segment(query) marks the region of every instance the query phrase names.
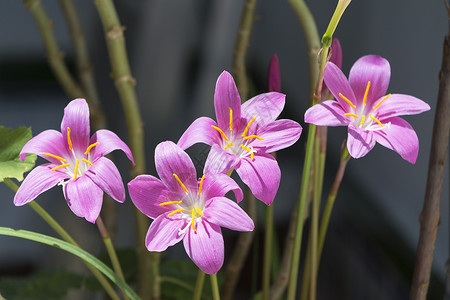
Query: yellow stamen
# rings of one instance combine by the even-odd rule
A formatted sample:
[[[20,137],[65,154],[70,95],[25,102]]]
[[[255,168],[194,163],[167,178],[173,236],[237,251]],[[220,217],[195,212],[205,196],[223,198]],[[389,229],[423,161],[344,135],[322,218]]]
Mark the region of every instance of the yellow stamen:
[[[249,140],[247,139],[255,138],[259,140],[263,140],[264,139],[256,135],[252,135],[244,137],[244,140]]]
[[[72,144],[72,142],[70,136],[70,129],[71,128],[67,127],[67,138],[70,151],[71,150],[73,149]]]
[[[49,153],[43,153],[43,155],[52,157],[62,162],[66,162],[66,159],[63,158]]]
[[[181,208],[176,210],[175,210],[168,214],[168,216],[170,216],[176,213],[182,212],[185,210]]]
[[[192,217],[192,227],[194,231],[196,231],[195,224],[194,225],[195,221],[195,209],[192,209],[192,215],[191,213]]]
[[[229,147],[234,145],[234,144],[230,142],[223,148],[225,149],[229,148]]]
[[[353,117],[358,118],[358,115],[351,113],[346,113],[343,115],[348,116],[352,116]]]
[[[363,125],[365,121],[365,115],[362,115],[362,119],[360,123],[360,125]]]
[[[384,127],[382,123],[376,118],[374,117],[370,114],[369,113],[369,117],[373,120],[377,122],[381,127]]]
[[[216,130],[222,135],[223,139],[225,139],[226,141],[230,141],[229,140],[223,131],[219,128],[213,125],[211,125],[212,128]]]
[[[53,171],[57,170],[57,169],[70,166],[70,164],[64,164],[60,165],[51,169]]]
[[[230,114],[230,131],[234,130],[233,129],[233,117],[232,110],[233,109],[229,108]]]
[[[168,201],[170,202],[165,202],[158,204],[161,206],[175,204],[180,204],[183,202],[181,201]]]
[[[363,106],[366,106],[366,102],[368,93],[371,83],[372,82],[368,81],[366,89],[363,100]]]
[[[378,108],[381,104],[383,102],[392,95],[390,94],[389,94],[385,96],[377,105],[373,107],[374,110]]]
[[[248,132],[250,126],[253,121],[255,121],[256,117],[255,117],[251,119],[247,125],[242,135],[242,137],[245,137]]]
[[[99,144],[99,142],[95,142],[97,143],[94,143],[88,146],[85,153],[84,153],[85,155],[89,154],[89,153],[91,149]]]
[[[75,180],[77,177],[78,169],[79,165],[79,161],[77,158],[74,172],[74,176],[73,180]]]
[[[173,174],[173,175],[176,179],[185,192],[188,193],[188,191],[184,184],[183,184],[179,178],[176,174]]]
[[[202,216],[204,216],[201,209],[197,207],[196,209],[198,213]]]
[[[202,191],[202,187],[205,176],[204,174],[201,179],[199,184],[199,188],[198,195],[200,195]]]
[[[340,93],[339,92],[339,96],[349,104],[352,108],[356,108],[356,106],[347,98]]]
[[[249,155],[251,156],[251,160],[254,160],[254,153],[253,152]]]
[[[241,143],[241,147],[245,150],[249,152],[251,152],[251,149],[247,147],[242,144]]]
[[[91,166],[93,166],[93,164],[89,161],[85,159],[82,159],[83,162],[87,163]]]

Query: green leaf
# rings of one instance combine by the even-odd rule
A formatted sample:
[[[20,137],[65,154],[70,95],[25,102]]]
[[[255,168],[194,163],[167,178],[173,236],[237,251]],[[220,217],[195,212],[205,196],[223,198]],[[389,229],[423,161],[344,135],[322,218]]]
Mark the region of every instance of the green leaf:
[[[52,246],[73,254],[79,257],[96,268],[112,281],[123,291],[129,296],[131,300],[137,300],[141,298],[129,286],[108,267],[103,263],[92,255],[78,247],[66,242],[59,239],[55,238],[45,235],[33,232],[24,230],[17,230],[10,228],[4,227],[0,227],[0,235],[4,235],[17,237],[35,241]]]
[[[19,277],[2,278],[0,281],[0,290],[2,294],[6,299],[25,300],[29,299],[40,300],[55,300],[64,299],[70,289],[78,289],[81,287],[83,280],[83,276],[64,270],[49,270],[45,271],[39,271],[25,278]]]
[[[28,154],[24,162],[19,160],[19,155],[21,150],[26,143],[26,142],[30,140],[32,136],[30,128],[23,127],[19,127],[15,129],[7,128],[0,126],[0,183],[6,178],[15,178],[19,181],[23,181],[23,173],[24,173],[30,170],[34,167],[37,156],[34,154]]]

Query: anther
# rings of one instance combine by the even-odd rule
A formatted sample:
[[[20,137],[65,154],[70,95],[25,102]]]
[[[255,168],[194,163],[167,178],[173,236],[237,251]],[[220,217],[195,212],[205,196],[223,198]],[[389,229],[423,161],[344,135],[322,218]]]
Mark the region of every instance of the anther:
[[[246,127],[242,135],[240,136],[245,137],[249,130],[249,128],[253,121],[254,122],[256,118],[257,117],[253,117],[249,122]]]
[[[202,187],[205,176],[205,173],[201,178],[199,185],[198,195],[200,195],[202,191]]]
[[[228,147],[235,145],[231,142],[230,142],[223,148],[225,149],[230,148]]]
[[[79,161],[77,158],[74,172],[74,176],[73,180],[74,180],[76,179],[78,174],[76,173],[78,173]]]
[[[368,81],[366,89],[363,100],[363,106],[366,106],[366,102],[368,93],[371,83],[372,82]]]
[[[57,170],[57,169],[70,166],[70,164],[64,164],[57,166],[51,169],[53,171]]]
[[[376,118],[374,117],[370,114],[369,113],[369,117],[373,120],[377,122],[381,127],[384,127],[382,123]]]
[[[192,227],[194,231],[196,231],[195,224],[195,209],[192,209],[192,214],[191,212],[192,220]]]
[[[70,136],[70,129],[71,128],[67,127],[67,137],[69,149],[71,150],[73,149],[72,144],[72,142]]]
[[[356,106],[347,98],[340,93],[339,92],[339,96],[349,104],[352,108],[356,108]]]
[[[66,159],[63,158],[49,153],[43,153],[43,155],[52,157],[62,162],[66,162]]]
[[[186,193],[189,193],[185,185],[184,185],[176,174],[173,174],[173,175],[183,189]]]
[[[82,161],[90,165],[91,166],[93,166],[93,164],[89,161],[88,160],[83,158]]]
[[[169,205],[174,204],[180,204],[183,202],[181,201],[168,201],[170,202],[165,202],[158,204],[161,206]]]
[[[253,152],[252,151],[251,149],[247,147],[242,144],[241,143],[241,147],[245,150],[249,152]]]
[[[390,94],[389,94],[385,96],[378,104],[373,107],[374,110],[378,108],[381,104],[383,102],[392,95]]]
[[[348,116],[352,116],[353,117],[358,118],[358,115],[351,113],[346,113],[343,115]]]
[[[233,129],[233,117],[232,110],[233,109],[229,108],[230,114],[230,126],[229,124],[230,128],[230,131],[234,130]]]
[[[259,140],[263,140],[264,139],[256,135],[250,135],[245,137],[244,136],[244,140],[249,140],[247,139],[255,138]]]
[[[175,210],[168,214],[168,216],[170,216],[177,213],[182,212],[185,210],[181,208],[176,210]]]
[[[204,216],[202,210],[201,209],[197,207],[196,209],[198,213],[202,216]]]
[[[365,121],[365,115],[362,115],[362,119],[361,120],[360,125],[363,125]]]
[[[211,127],[219,132],[222,136],[224,140],[229,141],[229,140],[225,134],[220,128],[213,125],[211,125]]]
[[[83,154],[88,155],[91,149],[99,144],[99,142],[95,142],[97,143],[94,143],[88,146],[85,153]]]

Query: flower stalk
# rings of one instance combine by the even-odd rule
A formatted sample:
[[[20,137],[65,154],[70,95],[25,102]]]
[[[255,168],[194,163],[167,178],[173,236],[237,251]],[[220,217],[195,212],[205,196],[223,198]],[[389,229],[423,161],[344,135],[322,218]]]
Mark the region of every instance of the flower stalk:
[[[211,284],[213,299],[214,300],[220,300],[220,296],[218,283],[217,278],[217,274],[211,274],[210,276]]]
[[[206,274],[202,271],[199,268],[196,282],[195,289],[193,295],[193,300],[199,300],[201,299],[204,282],[205,276]]]

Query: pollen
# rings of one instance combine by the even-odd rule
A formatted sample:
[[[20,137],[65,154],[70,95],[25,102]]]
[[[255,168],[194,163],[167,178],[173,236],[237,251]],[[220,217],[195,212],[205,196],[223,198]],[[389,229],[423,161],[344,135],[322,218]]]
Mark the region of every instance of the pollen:
[[[224,140],[229,141],[229,140],[225,134],[220,128],[213,125],[211,125],[211,127],[219,132],[222,136]]]
[[[253,117],[249,122],[246,127],[242,135],[242,137],[245,137],[249,130],[249,128],[253,121],[254,122],[256,118],[257,117]]]
[[[202,191],[203,182],[205,177],[205,173],[201,178],[199,185],[198,195],[200,195]]]
[[[78,174],[79,161],[77,158],[74,172],[74,176],[73,180],[74,180],[76,179]]]
[[[178,176],[174,173],[173,175],[183,189],[187,194],[189,193],[186,187],[181,181]]]
[[[168,214],[168,216],[170,216],[180,212],[183,212],[185,210],[181,208],[176,210],[175,210]]]
[[[385,96],[378,104],[373,107],[373,110],[376,110],[381,104],[382,103],[388,98],[392,95],[390,94],[389,94]]]
[[[223,148],[225,149],[230,148],[228,147],[235,145],[231,142],[230,142]]]
[[[91,166],[93,166],[93,164],[89,161],[88,160],[83,158],[82,161],[90,165]]]
[[[70,127],[67,127],[67,137],[69,149],[71,150],[73,149],[72,144],[72,142],[70,136],[70,131],[71,133]]]
[[[241,147],[245,150],[249,152],[252,152],[251,149],[247,147],[242,144],[241,143]]]
[[[385,127],[384,126],[378,119],[374,117],[370,114],[369,113],[369,117],[373,120],[377,122],[381,127]]]
[[[347,98],[340,93],[339,92],[339,96],[349,104],[352,108],[356,108],[356,106]]]
[[[343,115],[348,116],[352,116],[353,117],[358,118],[358,115],[351,113],[346,113]]]
[[[363,125],[365,121],[365,115],[362,115],[362,119],[361,120],[360,125]]]
[[[245,137],[244,136],[244,140],[249,140],[247,139],[255,138],[259,140],[263,140],[264,139],[256,135],[250,135]]]
[[[66,159],[63,158],[49,153],[43,153],[43,155],[52,157],[62,162],[66,162]]]
[[[94,143],[88,146],[85,153],[83,154],[87,155],[89,154],[91,149],[99,144],[99,142],[95,142],[97,143]]]
[[[168,201],[170,202],[165,202],[158,204],[161,206],[169,205],[174,204],[180,204],[183,202],[181,201]]]
[[[195,232],[196,231],[195,224],[195,210],[193,207],[191,215],[192,217],[192,222],[191,220],[192,226],[192,228]]]
[[[204,215],[201,209],[197,207],[196,209],[199,215],[200,214],[201,216],[205,216]]]
[[[233,129],[233,115],[231,107],[229,108],[230,114],[230,123],[229,121],[230,125],[229,125],[230,127],[230,131],[234,130]]]
[[[63,164],[58,166],[57,166],[51,169],[53,171],[58,170],[56,169],[67,167],[71,165],[69,164]]]
[[[363,99],[363,106],[366,106],[366,103],[367,97],[371,83],[372,82],[368,81],[365,93]]]

